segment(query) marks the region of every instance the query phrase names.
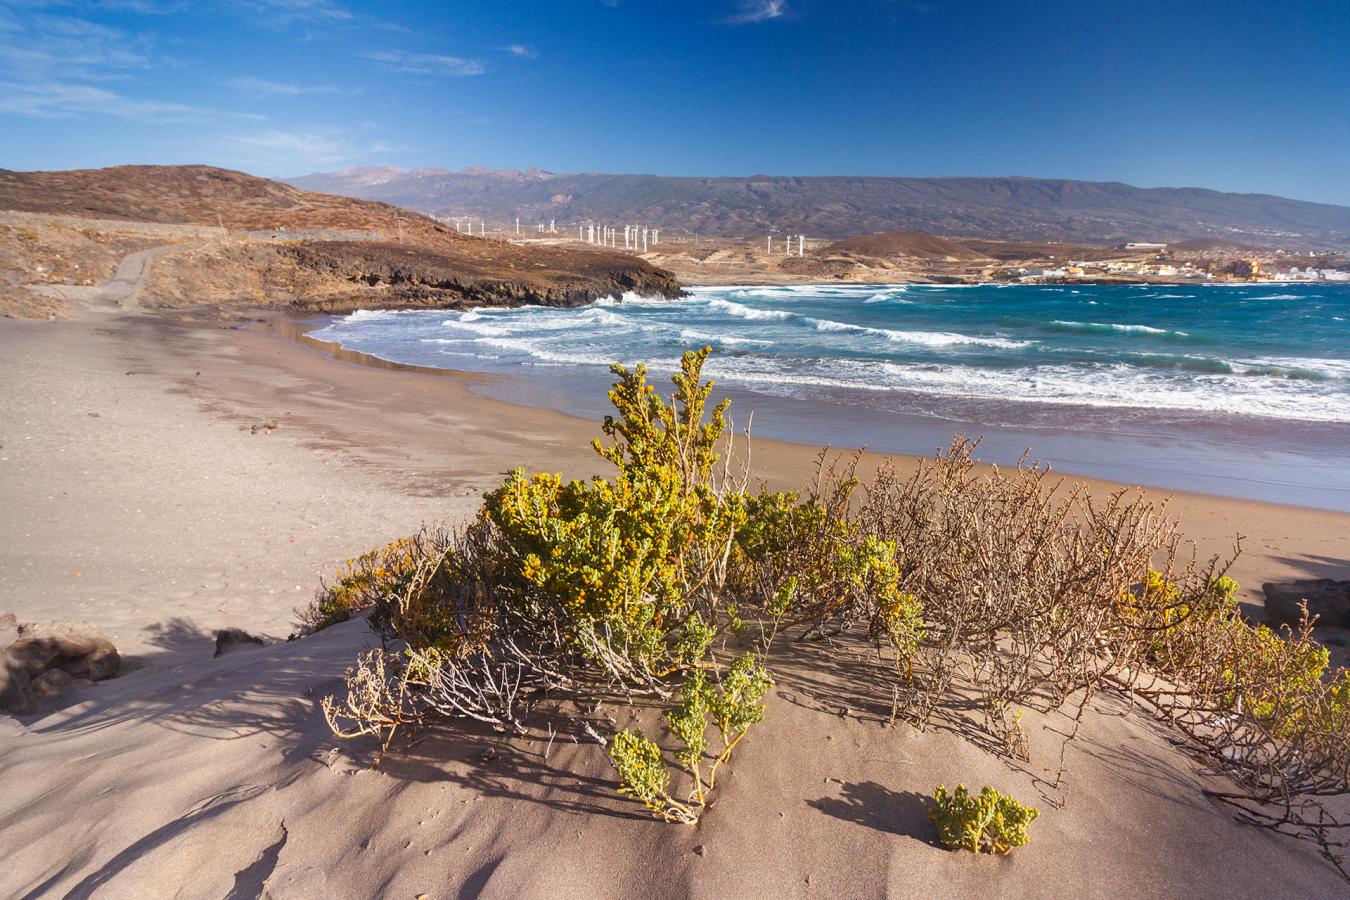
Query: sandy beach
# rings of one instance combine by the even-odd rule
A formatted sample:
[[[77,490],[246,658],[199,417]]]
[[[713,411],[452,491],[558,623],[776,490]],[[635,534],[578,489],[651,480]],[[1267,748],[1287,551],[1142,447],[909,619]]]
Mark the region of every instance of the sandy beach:
[[[73,619],[98,624],[128,658],[123,677],[80,689],[34,716],[0,719],[0,895],[89,897],[634,896],[1343,896],[1345,884],[1311,847],[1240,823],[1201,795],[1202,775],[1145,717],[1104,704],[1069,751],[1067,787],[1051,788],[1058,721],[1032,722],[1033,765],[1008,765],[950,731],[888,726],[862,692],[846,717],[818,689],[866,676],[798,647],[787,656],[764,723],[747,741],[714,808],[695,829],[658,824],[614,794],[606,758],[593,743],[509,741],[474,728],[448,727],[423,735],[372,771],[373,743],[334,741],[317,706],[372,634],[357,621],[287,644],[299,607],[343,560],[436,520],[461,523],[514,466],[582,476],[603,470],[588,444],[596,424],[482,398],[456,377],[364,365],[291,340],[282,319],[159,318],[89,312],[67,322],[0,321],[0,609],[22,620]],[[1170,506],[1203,555],[1228,553],[1240,533],[1244,552],[1231,570],[1251,608],[1261,606],[1261,582],[1350,575],[1350,515],[1181,493]],[[920,801],[938,783],[998,784],[1042,807],[1033,843],[1008,859],[969,858],[936,847]],[[777,487],[803,483],[817,448],[756,440],[754,473]],[[214,631],[233,625],[274,642],[213,660]]]

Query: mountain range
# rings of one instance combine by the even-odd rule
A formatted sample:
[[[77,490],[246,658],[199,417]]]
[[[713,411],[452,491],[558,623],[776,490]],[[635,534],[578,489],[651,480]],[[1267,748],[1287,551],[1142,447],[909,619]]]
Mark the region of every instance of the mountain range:
[[[881,231],[916,230],[951,237],[1108,243],[1212,238],[1273,248],[1350,248],[1350,208],[1259,194],[1236,194],[1198,188],[1141,188],[1119,183],[1009,177],[873,177],[811,176],[685,177],[627,174],[559,174],[540,170],[446,169],[403,170],[393,167],[365,167],[285,179],[288,183],[309,190],[378,200],[439,217],[470,216],[501,223],[519,218],[524,226],[555,220],[559,226],[592,222],[645,225],[676,233],[742,237],[776,232],[834,239]]]

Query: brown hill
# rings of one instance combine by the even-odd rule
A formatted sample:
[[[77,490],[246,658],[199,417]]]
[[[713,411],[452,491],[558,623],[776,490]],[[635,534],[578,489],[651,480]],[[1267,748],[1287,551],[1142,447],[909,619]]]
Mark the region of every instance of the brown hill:
[[[961,244],[985,256],[1002,261],[1063,260],[1069,259],[1086,260],[1112,259],[1122,256],[1122,252],[1112,247],[1090,244],[1036,241],[999,241],[975,238],[962,238]]]
[[[1198,238],[1168,244],[1168,249],[1172,251],[1193,252],[1249,252],[1257,249],[1255,247],[1228,240],[1217,238]]]
[[[970,248],[927,233],[916,231],[895,231],[860,236],[835,242],[827,247],[827,251],[879,258],[911,257],[925,259],[945,259],[967,261],[986,259],[984,255]]]
[[[462,235],[430,218],[380,202],[314,193],[243,173],[203,166],[121,166],[106,169],[26,173],[0,170],[0,209],[102,220],[217,227],[230,231],[205,251],[214,264],[191,266],[172,254],[156,267],[175,283],[169,294],[174,306],[195,295],[210,303],[279,302],[324,309],[405,306],[450,306],[478,303],[575,305],[626,291],[674,297],[681,288],[672,274],[617,250],[531,247]],[[250,286],[247,291],[222,291],[222,280]]]
[[[236,171],[196,165],[190,166],[120,166],[101,169],[42,172],[0,171],[0,209],[126,221],[205,225],[244,230],[387,230],[395,234],[400,227],[413,234],[438,231],[454,235],[433,220],[381,202],[314,193]]]

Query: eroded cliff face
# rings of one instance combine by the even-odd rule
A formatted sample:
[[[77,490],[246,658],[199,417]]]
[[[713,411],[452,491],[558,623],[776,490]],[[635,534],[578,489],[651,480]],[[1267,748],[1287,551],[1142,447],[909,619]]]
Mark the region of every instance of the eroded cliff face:
[[[681,295],[681,286],[673,274],[635,257],[613,252],[520,246],[493,240],[468,240],[455,243],[453,254],[437,247],[389,242],[300,242],[281,249],[301,267],[352,285],[349,291],[297,298],[293,305],[309,310],[335,312],[358,308],[456,308],[486,305],[539,305],[572,307],[628,292],[670,298]]]

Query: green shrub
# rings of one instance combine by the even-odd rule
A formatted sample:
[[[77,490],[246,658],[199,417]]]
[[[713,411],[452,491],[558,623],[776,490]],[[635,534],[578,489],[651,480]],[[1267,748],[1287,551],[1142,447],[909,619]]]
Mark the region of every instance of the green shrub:
[[[487,496],[477,519],[459,534],[430,529],[358,558],[300,614],[313,629],[364,611],[384,641],[349,672],[347,701],[325,700],[323,709],[336,734],[390,739],[434,714],[470,718],[524,734],[531,709],[565,709],[602,744],[600,703],[619,701],[659,708],[668,731],[658,743],[637,730],[610,734],[607,746],[622,791],[668,822],[695,822],[708,802],[720,768],[765,712],[770,656],[778,638],[867,637],[896,669],[869,685],[901,717],[922,728],[936,715],[967,719],[974,709],[1007,754],[1027,756],[1023,710],[1069,715],[1071,740],[1095,696],[1112,691],[1149,705],[1185,736],[1188,749],[1230,778],[1235,788],[1208,794],[1238,807],[1243,818],[1317,842],[1334,865],[1347,827],[1328,809],[1350,793],[1350,674],[1329,671],[1329,655],[1312,637],[1310,622],[1290,635],[1246,623],[1237,608],[1237,583],[1186,555],[1175,521],[1142,494],[1122,491],[1103,497],[1049,480],[1045,466],[981,469],[963,437],[907,477],[887,466],[862,490],[851,463],[825,467],[807,492],[750,492],[743,473],[733,473],[726,400],[709,409],[712,384],[701,377],[708,349],[685,354],[668,401],[658,396],[643,367],[614,367],[613,405],[593,449],[615,469],[588,482],[516,471]],[[945,844],[1001,853],[1024,843],[1037,811],[987,788],[973,798],[961,787],[951,794],[938,787],[932,815]]]
[[[895,543],[865,533],[860,525],[848,517],[849,496],[856,482],[847,479],[828,501],[814,495],[803,501],[796,492],[768,492],[746,499],[746,516],[736,536],[732,586],[749,608],[760,610],[788,625],[805,625],[808,633],[825,630],[842,630],[860,620],[866,623],[872,637],[887,637],[901,659],[908,661],[923,634],[922,605],[914,595],[901,590]]]
[[[672,800],[660,748],[641,735],[615,736],[609,748],[624,791],[665,819],[690,821],[714,784],[717,769],[763,712],[763,699],[772,679],[754,653],[734,660],[717,679],[716,639],[742,623],[726,579],[736,537],[746,518],[746,493],[719,462],[721,445],[727,440],[726,401],[708,410],[712,383],[701,379],[708,349],[685,354],[669,403],[657,396],[642,367],[613,369],[618,378],[610,395],[618,415],[606,417],[602,430],[610,443],[594,442],[596,452],[616,467],[612,477],[568,482],[558,475],[514,472],[488,496],[476,521],[460,535],[419,535],[401,556],[380,552],[361,559],[320,597],[319,611],[371,606],[370,622],[388,639],[404,642],[404,654],[383,654],[379,678],[370,659],[352,676],[362,702],[330,705],[335,730],[342,734],[372,733],[355,718],[367,717],[377,733],[430,712],[471,717],[507,730],[524,731],[523,713],[538,696],[646,698],[668,707],[667,722],[681,744],[676,756],[694,779],[692,806]],[[704,774],[707,725],[717,728],[723,743]],[[398,696],[403,706],[396,713],[372,714],[383,698]],[[378,678],[398,679],[398,690],[373,690]]]
[[[973,852],[987,851],[994,854],[1004,854],[1029,842],[1029,826],[1040,815],[1037,809],[1022,804],[1010,796],[1001,794],[989,786],[984,787],[978,796],[972,797],[962,784],[949,794],[944,786],[937,787],[934,796],[934,806],[930,811],[930,820],[937,826],[940,842],[952,849],[964,849]]]
[[[316,631],[350,619],[357,613],[369,610],[400,592],[416,567],[415,540],[408,538],[401,538],[346,562],[343,570],[332,583],[321,582],[315,597],[308,607],[296,611],[306,631]]]
[[[700,380],[706,350],[685,355],[670,405],[664,404],[646,380],[646,368],[613,368],[619,379],[610,395],[620,415],[606,417],[603,431],[615,441],[607,447],[596,441],[595,450],[618,468],[614,478],[564,483],[560,475],[513,473],[502,487],[487,496],[483,514],[498,531],[509,587],[524,608],[555,605],[571,641],[590,661],[616,677],[649,683],[698,663],[724,621],[720,592],[734,535],[745,516],[743,495],[714,476],[715,448],[726,427],[724,401],[703,421],[711,384]]]
[[[610,757],[620,777],[620,792],[634,797],[660,818],[691,824],[697,822],[699,811],[707,804],[707,794],[715,788],[717,772],[752,725],[762,721],[764,712],[763,699],[773,681],[768,672],[751,652],[733,662],[721,683],[712,683],[704,670],[694,670],[683,684],[680,703],[667,712],[667,724],[672,735],[680,742],[674,757],[693,779],[693,789],[687,804],[673,800],[666,791],[671,781],[658,745],[639,732],[621,732],[610,745]],[[718,731],[721,748],[703,773],[708,749],[707,732],[710,724]]]
[[[620,778],[619,793],[631,796],[659,817],[667,821],[694,824],[698,817],[690,807],[671,798],[667,791],[670,777],[659,747],[639,732],[622,731],[615,735],[609,746],[610,756]]]

